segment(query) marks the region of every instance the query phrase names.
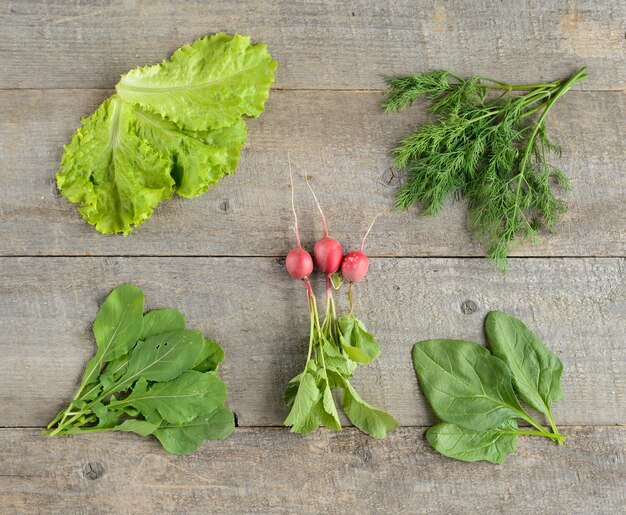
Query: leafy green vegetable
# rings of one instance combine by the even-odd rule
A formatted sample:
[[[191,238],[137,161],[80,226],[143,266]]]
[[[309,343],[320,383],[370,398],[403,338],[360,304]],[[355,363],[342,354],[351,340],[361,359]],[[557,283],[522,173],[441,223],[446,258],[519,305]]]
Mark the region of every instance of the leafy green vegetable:
[[[563,365],[559,358],[546,347],[526,326],[523,322],[502,312],[495,311],[488,314],[485,323],[486,335],[489,346],[494,354],[505,362],[513,373],[513,382],[517,391],[522,399],[531,407],[545,414],[548,418],[554,432],[558,434],[550,408],[553,402],[561,400],[563,396],[560,381],[563,369]]]
[[[366,364],[377,358],[380,353],[380,346],[374,336],[367,331],[363,323],[351,314],[340,316],[337,321],[339,329],[340,339],[342,347],[350,359],[360,364]]]
[[[198,131],[228,127],[239,121],[243,115],[258,117],[263,111],[274,76],[275,63],[267,52],[266,45],[251,45],[250,38],[239,35],[232,36],[222,33],[198,39],[191,45],[186,45],[177,50],[169,60],[156,65],[133,69],[121,77],[115,89],[122,99],[163,117],[186,129]]]
[[[94,334],[98,348],[96,356],[89,361],[81,385],[69,406],[58,414],[48,426],[48,435],[79,434],[104,431],[129,431],[145,436],[154,434],[168,451],[180,454],[192,453],[207,439],[223,439],[231,433],[234,427],[234,416],[224,405],[227,396],[226,387],[216,374],[217,367],[223,359],[223,351],[216,342],[207,339],[199,332],[186,329],[184,316],[175,309],[160,309],[143,314],[143,294],[136,286],[122,285],[113,290],[101,307],[94,323]]]
[[[357,393],[347,380],[343,380],[344,388],[342,399],[342,407],[346,415],[355,426],[365,433],[375,438],[381,439],[385,437],[387,432],[397,428],[399,423],[390,415],[384,411],[374,407],[364,401]]]
[[[333,396],[333,390],[343,390],[341,403],[344,412],[350,421],[363,432],[375,438],[384,438],[388,432],[396,428],[398,424],[391,415],[366,403],[357,393],[348,380],[353,374],[358,365],[369,363],[381,353],[378,343],[361,322],[351,313],[338,318],[335,313],[335,307],[330,288],[327,289],[328,297],[327,310],[324,322],[320,325],[316,301],[307,278],[309,309],[311,318],[309,349],[305,370],[290,381],[285,392],[285,403],[292,409],[284,423],[293,432],[308,434],[315,430],[321,425],[334,430],[341,430],[341,425]],[[336,280],[337,288],[341,285]]]
[[[228,437],[234,430],[234,419],[232,414],[224,405],[189,422],[181,424],[170,424],[166,423],[162,424],[153,433],[167,451],[175,454],[182,455],[190,454],[196,451],[202,444],[206,440],[222,440]]]
[[[518,402],[512,387],[510,372],[504,363],[479,344],[460,340],[428,340],[415,345],[413,349],[413,363],[420,382],[421,389],[438,418],[447,422],[459,424],[466,428],[478,431],[498,427],[508,420],[522,413],[522,409]]]
[[[467,462],[486,461],[496,464],[504,463],[506,456],[517,451],[518,427],[516,421],[512,419],[506,422],[500,427],[479,432],[474,431],[449,423],[440,423],[428,429],[426,436],[427,441],[435,450],[448,457]]]
[[[429,429],[426,436],[432,447],[447,456],[466,461],[486,460],[495,463],[502,463],[507,454],[515,451],[517,435],[545,436],[562,445],[566,437],[558,432],[550,411],[551,403],[561,398],[560,379],[563,364],[521,322],[501,312],[491,312],[486,319],[487,336],[494,355],[477,343],[455,340],[428,340],[416,343],[413,349],[413,363],[422,391],[436,415],[442,422]],[[536,402],[548,418],[552,431],[548,431],[523,408],[516,396],[516,392],[533,407]],[[533,430],[519,429],[517,419],[521,419],[533,426]]]
[[[568,182],[563,172],[546,161],[546,155],[552,151],[560,152],[560,148],[547,137],[546,117],[555,102],[576,83],[587,78],[584,67],[567,79],[540,84],[515,85],[480,77],[464,79],[446,70],[385,79],[389,87],[383,107],[387,112],[396,111],[410,104],[424,94],[432,104],[430,110],[436,117],[436,122],[424,124],[402,140],[394,150],[396,167],[407,171],[406,181],[397,194],[397,208],[404,209],[415,203],[422,203],[428,216],[439,213],[447,197],[466,198],[469,203],[471,226],[478,238],[484,242],[490,259],[504,272],[509,248],[516,238],[534,239],[541,228],[551,230],[567,206],[555,196],[550,183],[568,188]],[[502,93],[496,98],[487,95],[487,90],[496,90]],[[512,90],[529,91],[522,95],[509,95]]]
[[[100,232],[129,234],[133,228],[148,219],[159,202],[171,197],[174,193],[191,198],[202,194],[222,177],[234,171],[247,134],[243,115],[259,117],[268,97],[276,66],[264,45],[252,45],[248,36],[217,34],[199,40],[176,51],[169,60],[157,65],[134,69],[123,76],[116,87],[116,94],[109,98],[90,117],[85,118],[66,149],[57,178],[58,188],[69,201],[80,204],[81,215]]]

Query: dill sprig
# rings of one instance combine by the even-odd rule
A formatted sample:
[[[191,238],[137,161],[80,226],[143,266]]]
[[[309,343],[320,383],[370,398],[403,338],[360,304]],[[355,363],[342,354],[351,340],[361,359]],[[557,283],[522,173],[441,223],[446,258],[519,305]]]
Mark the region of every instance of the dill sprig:
[[[425,214],[434,215],[440,211],[447,197],[467,199],[470,212],[470,225],[477,237],[486,247],[487,255],[500,270],[506,271],[508,250],[516,239],[536,240],[538,231],[543,229],[552,230],[559,217],[566,209],[564,202],[554,196],[553,184],[567,189],[569,184],[563,172],[545,160],[548,153],[560,152],[560,147],[548,138],[546,126],[546,116],[556,101],[576,83],[587,78],[584,67],[568,78],[540,84],[513,85],[482,77],[463,78],[445,70],[384,79],[389,87],[382,107],[390,113],[411,104],[423,94],[431,103],[429,110],[435,117],[435,121],[421,126],[402,140],[393,151],[395,167],[406,171],[405,182],[397,193],[397,209],[404,210],[416,202],[422,204]],[[512,95],[515,90],[524,93]]]

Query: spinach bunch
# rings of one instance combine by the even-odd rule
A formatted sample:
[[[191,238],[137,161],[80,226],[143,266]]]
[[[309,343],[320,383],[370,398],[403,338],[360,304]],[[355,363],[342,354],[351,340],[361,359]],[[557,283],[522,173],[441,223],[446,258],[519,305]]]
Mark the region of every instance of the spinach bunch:
[[[69,406],[58,414],[48,426],[46,433],[50,435],[69,435],[107,431],[129,431],[143,436],[154,435],[168,452],[181,455],[195,452],[206,439],[221,440],[230,435],[235,427],[233,413],[224,406],[228,394],[224,384],[216,374],[217,368],[224,358],[224,352],[216,342],[205,338],[201,332],[186,329],[184,316],[176,309],[160,309],[144,313],[144,297],[141,289],[129,284],[124,284],[114,289],[99,309],[93,328],[98,352],[88,362],[80,385]]]
[[[567,437],[558,432],[551,410],[552,403],[563,398],[560,380],[563,368],[561,361],[519,320],[504,313],[495,311],[487,316],[485,323],[486,334],[490,351],[479,344],[467,341],[438,339],[419,342],[413,347],[413,362],[420,386],[428,402],[441,422],[428,429],[426,439],[432,447],[445,456],[469,462],[484,460],[493,463],[503,463],[508,454],[516,451],[518,435],[545,436],[562,445]],[[526,411],[518,399],[517,394],[529,406],[545,415],[552,430],[547,430]],[[534,429],[518,428],[518,418],[530,424]]]

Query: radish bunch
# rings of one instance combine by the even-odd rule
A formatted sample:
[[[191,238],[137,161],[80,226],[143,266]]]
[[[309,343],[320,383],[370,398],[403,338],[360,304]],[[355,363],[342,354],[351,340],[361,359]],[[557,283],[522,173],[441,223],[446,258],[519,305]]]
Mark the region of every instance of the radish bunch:
[[[292,409],[284,423],[293,432],[308,434],[322,425],[335,430],[341,430],[341,424],[333,394],[334,390],[342,390],[341,405],[345,414],[357,428],[375,438],[384,438],[389,430],[397,428],[397,422],[391,415],[368,404],[358,395],[349,381],[358,366],[369,363],[380,354],[380,347],[375,337],[368,332],[363,323],[353,315],[353,285],[363,280],[367,273],[369,265],[368,259],[363,250],[365,240],[374,222],[365,234],[359,251],[350,252],[344,256],[341,244],[335,239],[329,236],[325,216],[309,183],[309,187],[322,216],[323,236],[315,245],[313,252],[316,267],[326,277],[326,311],[322,323],[319,317],[316,298],[309,279],[313,271],[313,258],[301,245],[293,196],[293,181],[290,170],[292,193],[292,206],[295,222],[294,228],[297,246],[288,253],[286,260],[287,271],[294,278],[303,281],[306,287],[310,317],[309,346],[304,371],[290,381],[285,392],[285,402]],[[339,276],[339,271],[348,285],[349,312],[338,317],[332,291],[340,288],[343,282]]]

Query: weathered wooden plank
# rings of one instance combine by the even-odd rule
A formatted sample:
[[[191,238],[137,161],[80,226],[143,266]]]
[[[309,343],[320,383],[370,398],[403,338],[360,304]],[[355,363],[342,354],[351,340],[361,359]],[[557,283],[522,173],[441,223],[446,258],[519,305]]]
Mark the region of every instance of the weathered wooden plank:
[[[482,256],[482,248],[473,242],[466,226],[465,206],[452,204],[438,217],[421,217],[416,210],[396,216],[393,197],[399,181],[391,169],[390,150],[401,136],[426,119],[423,107],[415,107],[399,114],[383,114],[379,107],[380,93],[362,92],[273,91],[264,117],[250,121],[250,135],[238,171],[201,198],[190,200],[177,198],[160,204],[153,217],[129,237],[104,237],[82,220],[75,207],[59,196],[53,180],[64,146],[82,116],[89,114],[108,93],[101,91],[2,91],[0,95],[0,255],[284,255],[293,243],[286,153],[290,152],[296,174],[308,174],[326,211],[333,234],[347,246],[356,246],[373,215],[383,210],[387,215],[379,219],[367,245],[373,255],[438,256]],[[540,245],[522,245],[517,254],[548,256],[626,256],[626,175],[623,171],[626,160],[626,95],[618,92],[587,93],[571,92],[555,108],[549,119],[554,138],[565,146],[560,163],[572,181],[573,191],[564,195],[571,207],[555,234],[546,236]],[[304,183],[298,176],[296,198],[307,244],[312,243],[321,231],[319,217]]]
[[[271,0],[249,0],[233,4],[216,0],[200,2],[159,0],[147,3],[140,0],[113,2],[106,0],[86,2],[40,0],[27,2],[5,1],[0,12],[0,67],[0,88],[111,88],[125,70],[164,59],[176,48],[204,34],[222,31],[250,34],[255,40],[265,42],[280,64],[276,86],[283,88],[383,88],[382,75],[446,68],[460,73],[485,75],[516,82],[552,80],[587,64],[591,77],[581,88],[621,90],[626,84],[624,21],[626,10],[623,0],[579,0],[565,4],[556,0],[458,2],[451,4],[439,0],[413,1],[322,0],[277,3]]]
[[[288,412],[281,399],[287,381],[302,370],[306,351],[308,322],[304,286],[288,277],[279,259],[267,258],[61,258],[0,258],[0,426],[43,426],[71,399],[85,363],[95,350],[90,329],[99,305],[111,289],[122,282],[134,282],[146,292],[147,308],[177,307],[186,315],[189,325],[222,342],[228,356],[222,372],[229,389],[229,403],[243,426],[280,425]],[[565,401],[557,404],[554,415],[560,424],[626,424],[626,355],[622,349],[626,332],[626,293],[624,259],[515,259],[506,277],[494,272],[483,259],[401,259],[373,258],[367,281],[355,288],[357,312],[382,343],[383,353],[376,363],[359,371],[353,382],[364,398],[392,412],[403,425],[427,425],[434,420],[418,389],[410,358],[412,343],[426,338],[447,337],[481,341],[483,318],[489,310],[503,310],[521,317],[563,360]],[[345,291],[341,291],[337,301],[345,310]]]
[[[62,439],[43,436],[36,431],[20,429],[0,430],[0,456],[3,466],[0,475],[0,502],[8,512],[83,513],[153,513],[174,512],[197,513],[465,513],[621,513],[626,502],[625,427],[571,427],[568,443],[561,448],[543,439],[526,437],[519,440],[519,451],[500,466],[484,463],[468,464],[444,458],[429,448],[423,438],[423,428],[399,429],[380,442],[351,429],[339,435],[323,431],[305,438],[277,429],[239,429],[225,442],[209,442],[192,457],[177,457],[164,453],[155,441],[131,435],[103,434]]]

